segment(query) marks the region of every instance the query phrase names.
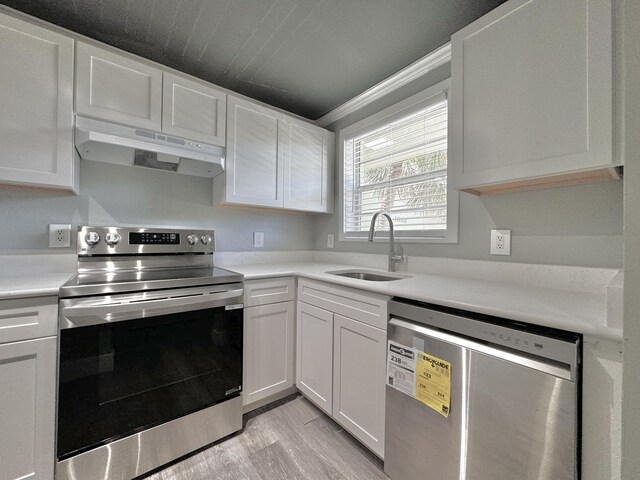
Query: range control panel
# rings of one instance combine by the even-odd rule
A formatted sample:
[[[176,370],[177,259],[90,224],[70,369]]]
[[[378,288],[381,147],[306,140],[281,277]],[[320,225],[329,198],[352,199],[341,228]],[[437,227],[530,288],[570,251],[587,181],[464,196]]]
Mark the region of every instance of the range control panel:
[[[152,244],[167,245],[180,245],[180,233],[172,232],[165,233],[157,232],[130,232],[129,237],[129,245],[148,245]]]
[[[113,227],[93,227],[83,226],[78,228],[78,256],[107,255],[188,254],[211,254],[215,251],[214,230],[209,230],[141,228]]]

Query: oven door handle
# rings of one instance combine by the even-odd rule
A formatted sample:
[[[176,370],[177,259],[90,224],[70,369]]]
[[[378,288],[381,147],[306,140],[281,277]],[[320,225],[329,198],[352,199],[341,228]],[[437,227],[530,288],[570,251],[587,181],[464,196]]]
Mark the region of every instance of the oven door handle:
[[[178,297],[169,297],[151,300],[130,301],[126,303],[80,303],[64,307],[61,312],[61,329],[116,322],[176,313],[222,307],[230,307],[227,309],[236,309],[243,308],[242,299],[243,289],[235,289],[229,291]],[[239,300],[239,304],[229,301],[234,298]]]

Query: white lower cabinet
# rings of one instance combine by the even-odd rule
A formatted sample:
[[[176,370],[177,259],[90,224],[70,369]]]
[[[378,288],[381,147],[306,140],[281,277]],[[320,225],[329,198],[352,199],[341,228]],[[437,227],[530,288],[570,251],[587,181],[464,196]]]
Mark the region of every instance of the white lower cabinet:
[[[384,450],[386,321],[387,315],[387,297],[358,290],[300,278],[298,283],[296,365],[296,386],[307,398],[323,410],[379,457],[383,458]]]
[[[293,301],[246,308],[245,313],[244,350],[245,354],[244,363],[243,405],[247,405],[271,396],[292,387],[294,383],[293,362],[294,348],[294,316],[295,310]]]
[[[58,297],[51,296],[28,298],[0,300],[0,480],[52,480],[54,476],[57,342]]]
[[[296,369],[296,384],[298,389],[315,404],[329,415],[332,414],[333,340],[333,313],[302,302],[298,302],[297,314]]]
[[[333,418],[365,445],[382,458],[384,452],[384,441],[385,375],[386,331],[336,314],[334,320],[333,373]]]
[[[245,308],[244,312],[243,403],[245,412],[250,411],[278,398],[278,396],[286,396],[294,391],[295,307],[295,280],[292,276],[245,281],[244,296]]]
[[[54,468],[55,413],[56,391],[56,337],[47,337],[39,339],[0,344],[0,429],[0,477],[4,480],[53,480]]]

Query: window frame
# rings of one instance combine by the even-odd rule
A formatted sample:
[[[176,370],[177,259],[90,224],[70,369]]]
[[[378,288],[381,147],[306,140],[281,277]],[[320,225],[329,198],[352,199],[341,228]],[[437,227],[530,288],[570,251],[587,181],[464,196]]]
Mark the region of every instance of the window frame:
[[[448,97],[451,81],[447,79],[405,99],[366,118],[340,130],[338,137],[338,145],[339,171],[338,179],[339,185],[338,205],[339,211],[339,241],[350,242],[368,242],[366,235],[348,236],[344,228],[344,189],[344,167],[345,159],[344,152],[345,140],[372,130],[406,116],[415,111],[433,104],[440,100],[443,93]],[[453,170],[449,156],[447,162],[447,219],[446,234],[437,236],[408,236],[396,235],[396,241],[404,243],[458,243],[459,203],[459,192],[452,188],[450,178]],[[374,237],[374,241],[388,241],[388,233],[382,231]],[[449,111],[447,139],[449,143],[449,135],[451,120]]]

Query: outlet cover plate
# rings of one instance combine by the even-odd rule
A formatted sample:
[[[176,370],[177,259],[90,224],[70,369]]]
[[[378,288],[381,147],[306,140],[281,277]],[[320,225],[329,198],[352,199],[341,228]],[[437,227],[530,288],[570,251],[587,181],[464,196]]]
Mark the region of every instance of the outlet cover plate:
[[[49,224],[49,248],[63,248],[71,246],[71,224]]]
[[[254,248],[264,248],[264,232],[254,232],[253,235],[253,244]]]
[[[334,234],[328,234],[327,237],[327,248],[329,249],[333,249],[335,245],[335,238]]]
[[[511,255],[511,230],[506,229],[502,229],[498,230],[492,229],[491,232],[491,242],[490,255]]]

